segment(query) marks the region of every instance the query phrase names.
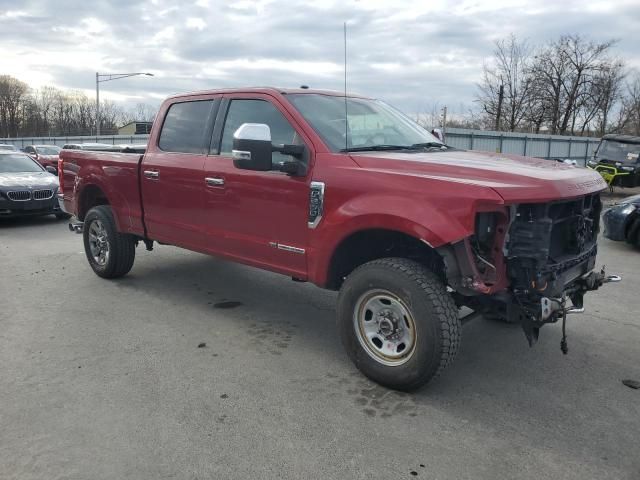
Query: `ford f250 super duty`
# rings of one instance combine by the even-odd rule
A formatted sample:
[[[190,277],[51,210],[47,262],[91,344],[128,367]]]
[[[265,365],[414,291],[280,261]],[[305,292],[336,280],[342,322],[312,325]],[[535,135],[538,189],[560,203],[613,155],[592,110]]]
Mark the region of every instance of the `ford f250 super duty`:
[[[133,267],[136,245],[169,244],[262,268],[339,292],[337,310],[340,337],[354,364],[368,377],[390,388],[409,390],[427,383],[453,361],[460,344],[462,307],[469,307],[473,313],[521,324],[530,345],[536,341],[541,325],[566,319],[566,315],[583,311],[583,295],[607,282],[620,280],[595,268],[601,205],[599,194],[607,185],[596,172],[547,160],[452,149],[386,103],[360,96],[305,89],[257,88],[207,91],[170,97],[161,105],[144,154],[64,150],[59,163],[60,201],[65,211],[77,217],[69,228],[83,234],[87,260],[96,274],[107,279],[123,276]]]

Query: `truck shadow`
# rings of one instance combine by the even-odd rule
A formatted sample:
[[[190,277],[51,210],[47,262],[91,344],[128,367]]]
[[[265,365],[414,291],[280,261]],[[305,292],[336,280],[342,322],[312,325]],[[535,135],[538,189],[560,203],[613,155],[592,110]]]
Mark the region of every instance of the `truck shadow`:
[[[626,374],[640,374],[637,365],[626,365],[608,349],[607,344],[580,327],[582,322],[571,319],[568,330],[570,353],[564,357],[560,350],[560,325],[551,325],[542,329],[539,343],[530,349],[519,327],[479,319],[464,326],[462,346],[456,362],[425,388],[409,394],[387,390],[363,377],[350,362],[342,349],[335,325],[335,293],[323,291],[309,284],[295,283],[285,277],[244,266],[190,253],[179,256],[140,262],[130,276],[118,281],[117,287],[180,305],[185,303],[204,312],[217,312],[211,326],[232,323],[246,333],[248,345],[269,362],[269,355],[288,355],[287,349],[293,340],[297,348],[312,352],[313,357],[326,356],[330,365],[321,376],[304,374],[282,385],[322,401],[333,402],[337,396],[351,403],[352,413],[383,421],[390,416],[409,425],[420,424],[434,428],[429,422],[440,422],[444,431],[462,431],[479,440],[485,435],[499,436],[502,431],[506,438],[522,438],[520,447],[500,454],[516,462],[523,445],[537,445],[560,463],[565,455],[572,461],[592,459],[595,463],[608,460],[618,468],[631,468],[633,460],[615,446],[621,442],[596,442],[577,453],[573,446],[576,440],[586,438],[603,439],[611,435],[611,426],[632,423],[617,434],[632,446],[640,419],[624,416],[634,410],[631,398],[621,397],[628,393],[619,378]],[[640,338],[640,328],[627,332]],[[632,356],[633,352],[625,351],[621,357]],[[612,396],[617,407],[611,409]],[[298,369],[305,370],[303,361]]]
[[[67,229],[68,220],[59,220],[53,215],[44,215],[40,216],[6,217],[0,217],[0,230],[5,229],[31,228],[36,227],[48,226],[56,223],[60,224],[61,228]]]

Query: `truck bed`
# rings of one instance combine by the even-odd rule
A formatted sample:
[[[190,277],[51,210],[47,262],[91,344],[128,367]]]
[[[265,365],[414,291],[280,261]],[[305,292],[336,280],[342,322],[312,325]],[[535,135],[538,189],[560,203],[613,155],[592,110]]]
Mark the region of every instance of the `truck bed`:
[[[73,214],[82,221],[89,205],[95,204],[94,200],[97,196],[106,195],[114,211],[117,224],[120,231],[144,236],[143,210],[140,192],[139,171],[143,155],[138,153],[125,153],[72,150],[63,150],[60,155],[59,174],[64,210]],[[90,185],[86,190],[84,185]]]

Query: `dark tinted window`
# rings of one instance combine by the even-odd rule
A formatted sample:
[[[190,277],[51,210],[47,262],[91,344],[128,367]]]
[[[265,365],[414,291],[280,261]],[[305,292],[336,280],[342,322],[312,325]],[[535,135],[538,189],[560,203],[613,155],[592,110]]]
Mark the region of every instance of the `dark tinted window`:
[[[267,101],[259,100],[232,100],[226,118],[222,138],[221,149],[221,153],[230,155],[233,147],[233,133],[244,123],[259,123],[269,125],[271,132],[272,144],[303,144],[301,139],[288,121],[276,107]],[[274,152],[272,156],[273,163],[280,163],[286,161],[291,161],[290,157]]]
[[[166,116],[159,139],[159,148],[165,151],[171,152],[192,153],[203,153],[203,146],[204,134],[206,129],[213,101],[210,100],[206,101],[196,101],[172,104]]]

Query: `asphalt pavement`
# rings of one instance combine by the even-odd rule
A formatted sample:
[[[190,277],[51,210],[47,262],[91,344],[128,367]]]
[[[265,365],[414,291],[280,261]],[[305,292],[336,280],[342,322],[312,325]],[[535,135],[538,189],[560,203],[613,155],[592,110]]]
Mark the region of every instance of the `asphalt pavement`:
[[[108,282],[93,274],[84,256],[81,237],[67,231],[66,222],[48,218],[0,221],[0,479],[409,479],[640,479],[640,391],[624,386],[623,379],[640,381],[640,251],[602,238],[598,262],[624,278],[622,282],[586,296],[587,314],[570,317],[568,324],[569,355],[560,353],[560,324],[543,328],[537,345],[530,349],[520,328],[480,319],[464,326],[461,350],[456,362],[440,378],[415,394],[391,392],[365,379],[350,363],[340,344],[335,325],[335,294],[273,274],[163,245],[148,253],[139,246],[133,271],[123,279]]]

